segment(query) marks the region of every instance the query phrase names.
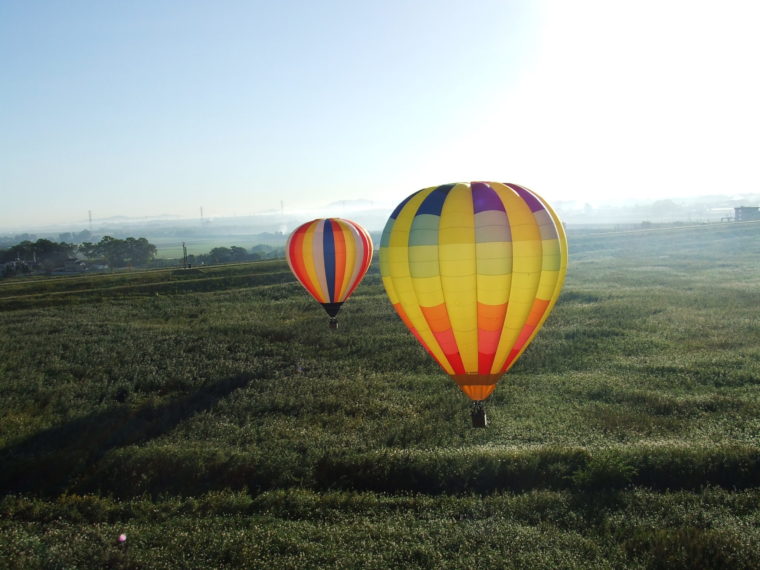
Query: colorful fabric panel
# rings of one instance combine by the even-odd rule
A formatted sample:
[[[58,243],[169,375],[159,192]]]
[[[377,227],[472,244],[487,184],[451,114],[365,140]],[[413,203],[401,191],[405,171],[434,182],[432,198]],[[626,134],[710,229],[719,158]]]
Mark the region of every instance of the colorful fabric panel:
[[[341,303],[348,299],[364,276],[372,260],[373,246],[369,234],[358,224],[348,220],[335,218],[313,220],[300,226],[289,236],[286,246],[286,258],[293,273],[306,290],[319,302],[325,304]]]
[[[414,335],[442,367],[472,400],[482,400],[492,392],[498,379],[510,368],[537,333],[559,295],[567,265],[567,246],[563,226],[545,201],[528,189],[514,184],[487,182],[449,184],[423,189],[404,200],[393,212],[384,229],[380,247],[380,269],[386,291],[396,311]]]

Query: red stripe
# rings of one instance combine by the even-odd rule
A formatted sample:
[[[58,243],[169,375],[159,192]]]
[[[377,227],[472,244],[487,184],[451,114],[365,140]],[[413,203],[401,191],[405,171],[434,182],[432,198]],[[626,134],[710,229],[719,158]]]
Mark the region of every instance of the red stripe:
[[[372,255],[371,239],[365,229],[357,224],[348,220],[344,220],[345,222],[350,224],[356,229],[359,234],[361,243],[357,245],[357,251],[361,247],[362,253],[362,257],[360,269],[356,276],[355,281],[349,285],[345,298],[346,299],[352,294],[363,278],[368,268],[371,263]],[[351,237],[355,238],[352,232]]]
[[[520,351],[525,345],[528,339],[535,329],[535,326],[525,325],[521,331],[501,370],[502,374],[508,369],[517,357]]]
[[[312,223],[312,221],[299,227],[294,233],[291,239],[288,251],[288,260],[290,261],[293,272],[304,288],[318,301],[321,297],[319,290],[310,279],[307,271],[303,253],[303,244],[305,235]]]
[[[366,271],[371,263],[372,255],[372,251],[371,238],[365,229],[357,224],[353,224],[359,233],[361,241],[363,255],[362,262],[362,273]]]

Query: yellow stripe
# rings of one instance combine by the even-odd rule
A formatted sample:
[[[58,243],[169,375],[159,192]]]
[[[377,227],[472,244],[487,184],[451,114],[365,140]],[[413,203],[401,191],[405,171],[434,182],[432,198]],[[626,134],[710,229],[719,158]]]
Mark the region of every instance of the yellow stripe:
[[[346,251],[345,255],[346,263],[343,281],[340,286],[340,293],[337,299],[345,300],[345,296],[352,282],[355,277],[354,273],[358,270],[357,251],[357,244],[358,234],[345,220],[339,219],[337,223],[343,235]]]
[[[550,215],[558,235],[558,240],[560,260],[560,267],[559,271],[545,272],[550,273],[546,285],[542,284],[542,295],[545,291],[549,296],[541,298],[548,298],[550,302],[534,330],[510,366],[511,367],[525,350],[542,327],[551,312],[559,297],[564,281],[566,275],[568,259],[568,248],[566,235],[562,222],[549,204],[542,199],[540,199],[545,208]],[[548,240],[552,243],[556,240]]]
[[[498,194],[505,206],[511,229],[513,254],[513,267],[507,313],[501,337],[491,369],[491,373],[498,373],[503,365],[527,319],[534,301],[541,273],[542,255],[540,233],[533,214],[527,204],[511,189],[500,184],[491,183],[492,187]]]
[[[486,275],[478,274],[477,279],[478,302],[489,305],[505,305],[508,301],[508,296],[511,285],[511,273],[503,275]]]
[[[457,184],[449,193],[442,209],[439,236],[439,258],[441,277],[441,285],[453,331],[465,371],[469,373],[478,373],[478,363],[477,303],[478,299],[475,236],[475,229],[471,188],[465,184]]]
[[[394,304],[397,302],[401,304],[410,321],[428,348],[443,366],[446,372],[450,374],[454,372],[430,329],[420,307],[421,303],[427,307],[427,300],[418,298],[413,281],[410,274],[408,249],[409,234],[415,214],[420,204],[436,187],[431,187],[420,191],[409,200],[398,214],[390,233],[388,246],[383,253],[387,260],[388,278],[383,279],[389,297]],[[393,286],[388,286],[389,281]]]
[[[303,248],[303,253],[305,268],[308,276],[314,288],[319,294],[318,302],[323,303],[328,302],[328,298],[327,293],[321,283],[315,266],[314,257],[314,237],[316,230],[319,226],[318,221],[309,226],[304,235]]]

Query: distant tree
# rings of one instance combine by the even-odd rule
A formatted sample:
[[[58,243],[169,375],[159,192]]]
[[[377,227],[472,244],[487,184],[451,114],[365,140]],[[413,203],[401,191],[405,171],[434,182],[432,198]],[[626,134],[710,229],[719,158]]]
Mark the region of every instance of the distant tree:
[[[195,256],[191,263],[201,263],[214,264],[238,262],[252,261],[256,261],[264,259],[274,259],[280,257],[284,257],[284,251],[282,247],[278,248],[274,248],[268,245],[259,244],[255,246],[249,251],[240,246],[222,247],[213,248],[209,253]]]
[[[127,265],[127,249],[124,241],[110,236],[104,236],[97,245],[98,254],[112,267],[123,267]]]
[[[275,247],[277,248],[273,248],[271,252],[267,255],[267,259],[283,259],[285,256],[285,248],[283,247]]]
[[[216,247],[209,252],[206,257],[209,263],[226,263],[231,261],[231,256],[232,254],[230,248],[224,247]]]
[[[273,248],[271,246],[263,244],[258,244],[251,249],[251,253],[259,256],[259,258],[264,258],[271,252]]]
[[[125,244],[126,256],[132,266],[143,266],[148,264],[155,256],[157,251],[155,246],[147,241],[147,239],[143,237],[137,239],[130,237],[125,240]]]
[[[230,249],[230,260],[240,262],[248,260],[249,255],[246,249],[242,247],[236,246],[232,246]]]
[[[33,261],[55,267],[63,265],[67,259],[73,255],[75,248],[70,244],[53,242],[46,239],[38,239],[36,242],[24,241],[6,250],[2,253],[2,262],[18,260],[27,261]]]
[[[33,243],[27,239],[14,245],[9,248],[2,251],[0,261],[4,262],[8,262],[16,260],[33,260]]]
[[[100,255],[98,251],[98,245],[90,242],[84,241],[77,247],[77,251],[89,259],[97,259]]]
[[[284,257],[284,248],[280,247],[273,247],[269,245],[264,244],[260,244],[255,246],[251,249],[252,255],[257,255],[256,259],[276,259]]]
[[[105,235],[98,243],[84,242],[77,248],[80,253],[89,259],[102,259],[112,267],[123,267],[128,265],[137,266],[146,266],[155,256],[157,251],[155,245],[149,243],[145,237],[137,238],[129,237],[124,240]]]
[[[2,277],[11,277],[19,274],[23,274],[30,273],[31,269],[27,263],[22,261],[14,261],[5,263],[3,268]]]
[[[21,270],[28,273],[34,265],[49,273],[65,264],[66,260],[74,255],[75,246],[65,243],[58,243],[45,239],[39,239],[34,242],[26,240],[0,252],[0,261],[5,263],[14,262],[12,273],[16,274]]]

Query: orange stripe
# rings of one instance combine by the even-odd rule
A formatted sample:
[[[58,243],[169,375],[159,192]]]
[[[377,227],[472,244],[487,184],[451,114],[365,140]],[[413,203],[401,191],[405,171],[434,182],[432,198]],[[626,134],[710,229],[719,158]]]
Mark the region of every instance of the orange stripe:
[[[421,310],[425,318],[433,333],[440,333],[451,329],[451,325],[445,303],[431,307],[420,307]]]
[[[535,329],[535,326],[525,325],[521,331],[502,368],[501,373],[505,372],[517,357],[523,347]]]
[[[408,316],[404,310],[401,303],[395,303],[394,308],[399,316],[406,327],[414,332],[416,330]]]
[[[477,401],[485,400],[494,390],[496,386],[495,384],[486,386],[484,385],[459,385],[460,389],[472,400]]]
[[[478,328],[488,331],[494,331],[503,329],[503,324],[507,309],[507,304],[494,305],[490,305],[478,302],[477,307],[477,318]]]
[[[455,373],[464,373],[465,371],[462,359],[459,353],[457,342],[452,330],[447,310],[445,304],[441,304],[433,307],[420,307],[421,310],[427,322],[441,349],[444,353]]]
[[[396,303],[394,308],[404,324],[417,340],[420,344],[434,359],[445,371],[446,368],[436,355],[432,352],[430,348],[420,335],[416,328],[414,327],[405,311],[400,303]]]
[[[478,303],[477,309],[478,335],[478,372],[481,374],[489,374],[491,369],[501,336],[507,309],[507,304],[495,305],[490,305],[482,303]]]
[[[537,298],[534,302],[528,317],[525,324],[535,327],[538,323],[544,314],[550,302],[549,300],[544,300]]]
[[[303,244],[306,232],[311,224],[307,223],[298,228],[293,235],[288,252],[288,257],[295,275],[304,288],[317,300],[321,299],[318,290],[309,278],[303,254]]]

